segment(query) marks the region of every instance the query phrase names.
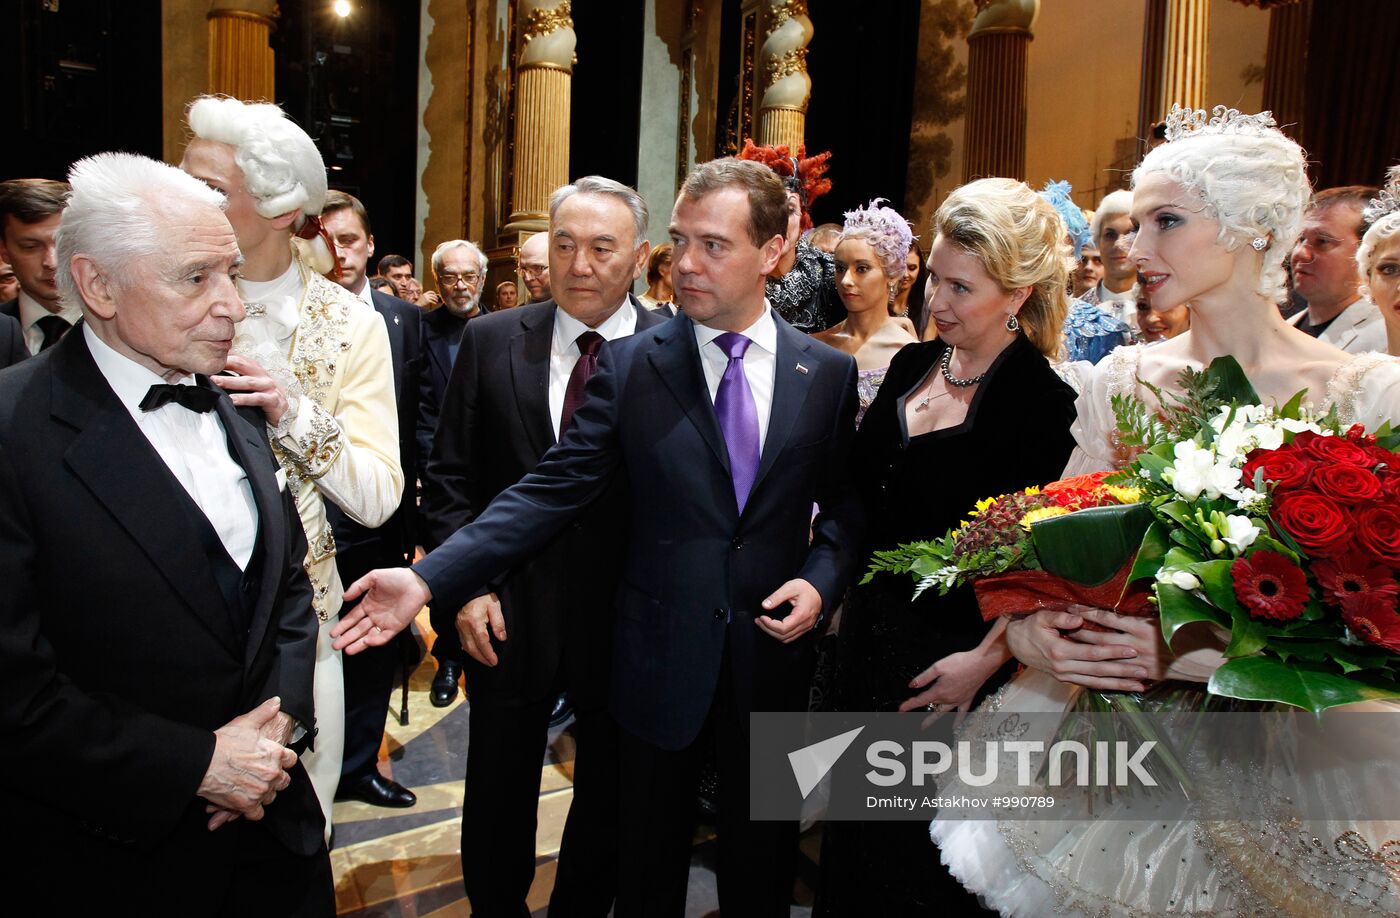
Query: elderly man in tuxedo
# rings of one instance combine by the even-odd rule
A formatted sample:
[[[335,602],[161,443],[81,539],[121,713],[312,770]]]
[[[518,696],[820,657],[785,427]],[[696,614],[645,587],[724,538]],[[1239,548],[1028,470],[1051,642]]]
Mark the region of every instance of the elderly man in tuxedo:
[[[462,842],[463,877],[475,914],[523,916],[535,865],[535,816],[548,726],[557,693],[567,689],[575,705],[575,794],[565,829],[550,909],[552,915],[603,915],[613,902],[616,870],[617,777],[615,725],[606,711],[613,612],[624,538],[623,485],[619,481],[591,506],[588,517],[542,546],[540,552],[477,589],[460,617],[461,602],[450,598],[442,611],[465,622],[487,610],[502,617],[513,637],[486,658],[468,661],[466,673],[471,709]],[[465,327],[424,484],[425,544],[435,547],[477,516],[500,493],[528,474],[568,428],[603,344],[661,325],[661,318],[642,307],[628,291],[647,261],[647,206],[632,188],[592,175],[556,190],[551,198],[549,240],[556,299],[474,319]]]
[[[316,633],[299,520],[259,423],[251,425],[207,377],[223,370],[243,306],[234,287],[241,256],[219,194],[170,166],[130,154],[104,154],[77,162],[71,173],[72,197],[57,234],[57,280],[64,302],[80,305],[83,321],[53,348],[0,374],[0,672],[1,806],[15,840],[7,868],[58,912],[107,910],[117,889],[138,897],[142,910],[163,914],[331,914],[335,906],[322,817],[297,751],[314,728],[312,686]]]
[[[621,546],[622,582],[617,594],[610,708],[620,728],[620,865],[616,912],[619,917],[683,915],[698,771],[705,751],[714,748],[727,803],[720,811],[719,898],[724,915],[787,915],[796,843],[796,824],[747,821],[747,788],[749,712],[805,710],[821,614],[834,608],[855,568],[861,516],[847,470],[857,401],[853,359],[808,338],[777,317],[764,298],[764,281],[782,255],[789,213],[782,181],[763,165],[724,158],[699,166],[687,177],[672,213],[673,279],[684,313],[660,326],[605,345],[573,424],[532,473],[497,497],[483,513],[411,569],[374,571],[346,592],[366,599],[334,629],[341,647],[381,644],[411,619],[425,601],[458,603],[513,566],[539,554],[556,533],[589,515],[594,501],[618,481],[625,481],[628,536]],[[473,655],[488,661],[513,633],[490,605],[470,611],[465,627]]]

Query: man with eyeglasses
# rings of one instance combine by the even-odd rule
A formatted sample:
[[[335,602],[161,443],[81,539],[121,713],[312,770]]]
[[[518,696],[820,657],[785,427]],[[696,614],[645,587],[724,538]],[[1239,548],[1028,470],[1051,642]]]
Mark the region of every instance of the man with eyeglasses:
[[[548,253],[548,238],[546,233],[536,233],[520,245],[518,252],[518,263],[521,276],[527,288],[529,296],[529,303],[544,302],[552,297],[549,272]]]
[[[480,300],[488,260],[478,245],[455,238],[436,247],[431,260],[440,306],[424,314],[421,349],[428,356],[424,359],[419,393],[417,473],[419,481],[426,480],[426,468],[453,364],[468,321],[481,315]],[[435,617],[432,623],[437,635],[432,652],[438,663],[438,670],[430,689],[430,702],[437,707],[447,707],[456,697],[465,659],[455,628],[455,609],[442,613],[442,622]]]

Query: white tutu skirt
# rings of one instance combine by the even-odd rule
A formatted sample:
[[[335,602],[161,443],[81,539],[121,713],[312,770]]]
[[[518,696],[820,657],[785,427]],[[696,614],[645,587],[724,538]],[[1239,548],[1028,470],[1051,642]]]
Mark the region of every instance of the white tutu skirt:
[[[1299,743],[1305,763],[1293,751],[1289,769],[1267,767],[1230,781],[1212,781],[1200,794],[1257,795],[1268,818],[1246,822],[1182,818],[1179,806],[1160,819],[1151,819],[1151,805],[1135,800],[1131,819],[1123,818],[1122,801],[1095,802],[1095,817],[1053,821],[1040,818],[970,819],[945,812],[930,825],[944,864],[961,883],[1002,915],[1029,918],[1053,914],[1080,916],[1361,916],[1400,915],[1400,822],[1350,822],[1300,819],[1287,804],[1304,781],[1340,813],[1394,812],[1395,804],[1368,805],[1368,801],[1392,801],[1400,791],[1400,753],[1381,762],[1365,781],[1337,780],[1328,758],[1348,755],[1348,750],[1318,749]],[[1080,690],[1039,671],[1027,670],[992,697],[961,726],[960,739],[1006,736],[1022,712],[1064,713],[1077,703]],[[995,785],[972,788],[953,780],[940,786],[942,796],[1037,793],[1017,786],[1015,757],[1002,760]],[[1034,719],[1030,731],[1014,734],[1022,741],[1042,741],[1047,749],[1056,739],[1053,717]],[[1366,741],[1388,751],[1400,736],[1379,730]],[[1199,704],[1204,694],[1185,691],[1179,704]],[[1391,715],[1400,712],[1394,705],[1372,704],[1370,709]],[[1372,719],[1377,728],[1396,724],[1396,716]]]

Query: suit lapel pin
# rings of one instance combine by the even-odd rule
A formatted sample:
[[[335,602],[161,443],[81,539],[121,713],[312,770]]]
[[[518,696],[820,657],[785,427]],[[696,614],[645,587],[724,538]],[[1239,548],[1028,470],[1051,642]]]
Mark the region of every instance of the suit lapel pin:
[[[395,314],[393,318],[396,325],[401,325],[401,317]]]
[[[807,367],[800,363],[798,363],[795,368],[797,372],[803,375],[807,375],[809,371]]]

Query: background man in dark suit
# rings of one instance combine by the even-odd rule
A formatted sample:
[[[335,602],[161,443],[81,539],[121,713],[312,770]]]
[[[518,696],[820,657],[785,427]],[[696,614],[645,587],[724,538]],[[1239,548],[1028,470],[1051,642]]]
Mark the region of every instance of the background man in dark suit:
[[[657,328],[608,345],[568,433],[534,471],[413,569],[374,571],[346,592],[366,599],[335,630],[341,647],[382,643],[428,600],[455,602],[515,563],[537,554],[555,532],[586,515],[593,500],[626,471],[630,529],[619,596],[610,707],[619,725],[622,786],[620,868],[616,915],[683,915],[697,774],[703,753],[714,747],[724,794],[747,786],[747,714],[753,710],[805,710],[820,613],[834,608],[855,567],[861,514],[846,470],[857,402],[855,366],[851,358],[813,341],[778,318],[764,300],[764,280],[782,255],[789,208],[781,180],[763,166],[726,158],[698,166],[687,178],[672,214],[673,276],[684,314]],[[793,823],[748,823],[745,794],[737,793],[720,812],[719,897],[724,914],[788,914],[797,829]],[[484,657],[508,637],[502,619],[489,607],[469,616],[470,650]]]
[[[18,322],[14,317],[6,315],[0,315],[0,369],[17,363],[29,354],[25,347],[21,328]]]
[[[442,408],[446,400],[451,372],[468,322],[481,317],[480,301],[487,265],[485,253],[476,245],[466,240],[455,239],[441,243],[433,252],[431,263],[440,306],[424,314],[422,335],[424,356],[417,423],[419,480],[427,482],[426,465],[432,452]],[[438,662],[438,669],[430,687],[430,702],[437,707],[446,707],[456,698],[466,659],[455,629],[456,608],[434,607],[430,612],[430,620],[436,635],[431,652]],[[437,545],[431,527],[421,527],[419,542],[429,551]]]
[[[408,477],[417,466],[416,416],[418,412],[420,356],[420,313],[412,304],[371,288],[366,279],[367,264],[375,249],[367,211],[357,197],[335,190],[329,191],[321,215],[322,225],[335,242],[341,285],[369,303],[386,324],[391,352],[399,425],[399,458],[406,480],[400,505],[388,521],[374,530],[358,524],[333,503],[326,506],[337,545],[336,564],[342,583],[350,583],[374,568],[408,565],[412,561],[416,543],[417,490]],[[398,646],[386,646],[344,661],[346,719],[344,756],[337,796],[382,806],[409,807],[416,803],[416,795],[401,784],[378,773],[377,763],[395,671],[401,660],[402,642],[412,638],[406,634]]]
[[[69,189],[66,183],[43,179],[14,179],[0,182],[0,259],[10,263],[20,286],[19,296],[0,304],[0,314],[12,316],[20,322],[28,351],[33,354],[54,345],[82,316],[78,304],[61,302],[56,283],[55,236]]]
[[[522,915],[534,872],[536,812],[547,730],[556,695],[567,688],[576,707],[574,797],[565,829],[550,908],[551,915],[606,915],[615,890],[617,797],[616,731],[607,710],[612,611],[624,539],[621,482],[593,503],[587,517],[555,538],[538,554],[475,592],[462,619],[491,610],[510,628],[511,639],[484,662],[468,661],[466,675],[471,707],[462,850],[464,880],[475,914]],[[568,424],[602,344],[661,324],[627,292],[647,260],[647,207],[633,189],[601,177],[587,177],[555,191],[551,199],[550,252],[557,299],[479,318],[466,325],[424,484],[425,540],[436,546],[478,515],[494,497],[530,472]]]
[[[70,175],[74,192],[58,234],[58,282],[66,301],[81,303],[85,321],[54,348],[0,375],[0,646],[0,737],[4,746],[0,806],[21,845],[11,851],[9,868],[61,912],[83,913],[108,908],[114,891],[140,883],[153,913],[330,915],[335,907],[321,814],[308,778],[290,745],[313,726],[312,685],[316,632],[299,521],[260,428],[240,418],[229,399],[202,375],[222,371],[243,308],[233,281],[241,257],[219,193],[165,164],[127,154],[104,154],[78,162]]]

